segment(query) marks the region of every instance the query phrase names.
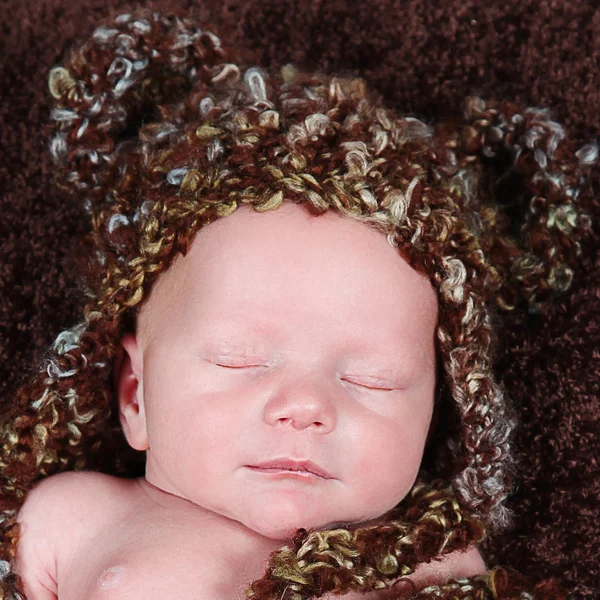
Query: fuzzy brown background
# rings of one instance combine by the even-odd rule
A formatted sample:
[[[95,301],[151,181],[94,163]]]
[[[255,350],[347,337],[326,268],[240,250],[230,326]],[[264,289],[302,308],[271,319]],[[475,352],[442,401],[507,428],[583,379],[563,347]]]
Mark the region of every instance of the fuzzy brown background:
[[[551,114],[581,146],[600,135],[600,11],[595,2],[514,0],[499,2],[473,0],[372,0],[366,2],[263,0],[179,1],[154,1],[153,7],[192,7],[203,23],[212,22],[234,42],[254,49],[261,65],[277,67],[291,61],[304,68],[357,71],[382,93],[391,106],[429,121],[458,110],[464,96],[475,93],[487,98],[508,97],[530,106],[550,106]],[[498,363],[498,374],[521,411],[517,453],[521,464],[521,484],[509,504],[517,516],[515,528],[481,546],[488,566],[504,564],[539,579],[549,576],[561,577],[574,598],[600,598],[600,481],[599,453],[600,305],[598,244],[587,246],[571,292],[553,307],[549,318],[519,314],[510,317]],[[38,356],[60,331],[77,323],[85,300],[62,267],[76,237],[88,229],[81,207],[64,205],[49,183],[52,166],[40,129],[48,114],[47,73],[73,41],[92,32],[98,20],[133,7],[129,2],[92,0],[2,0],[0,23],[0,402],[10,402],[14,390],[36,369]],[[596,240],[600,240],[600,202],[591,205]],[[596,168],[591,180],[591,197],[598,197],[600,177]]]

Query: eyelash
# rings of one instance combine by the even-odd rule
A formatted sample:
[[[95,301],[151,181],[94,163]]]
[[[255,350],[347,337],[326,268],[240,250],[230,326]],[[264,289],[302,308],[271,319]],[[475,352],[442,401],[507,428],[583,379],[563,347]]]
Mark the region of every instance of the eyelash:
[[[396,391],[396,388],[382,388],[372,387],[364,385],[344,379],[344,380],[353,385],[374,391],[387,392],[391,392]],[[238,369],[236,370],[247,368],[260,367],[264,365],[225,365],[217,363],[212,363],[219,367],[229,369]]]
[[[394,388],[372,387],[356,383],[348,380],[344,380],[353,385],[356,385],[360,387],[374,391],[383,392],[392,392],[397,390]]]
[[[264,365],[226,365],[218,363],[212,363],[218,366],[223,368],[232,369],[240,369],[245,368],[260,367]]]

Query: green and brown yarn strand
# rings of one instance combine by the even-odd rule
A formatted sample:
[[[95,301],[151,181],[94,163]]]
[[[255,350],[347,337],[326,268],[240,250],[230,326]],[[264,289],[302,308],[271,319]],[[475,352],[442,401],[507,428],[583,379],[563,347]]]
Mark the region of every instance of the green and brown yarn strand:
[[[143,455],[129,447],[120,428],[112,386],[112,368],[121,335],[132,326],[156,279],[189,247],[200,229],[246,204],[256,211],[276,210],[284,202],[298,203],[317,216],[331,209],[380,231],[413,268],[429,277],[439,299],[438,349],[443,368],[443,400],[459,424],[439,446],[437,462],[423,471],[416,487],[379,528],[355,528],[331,537],[308,531],[294,539],[294,552],[273,557],[278,575],[300,573],[307,583],[266,578],[251,585],[253,597],[310,597],[330,591],[373,588],[390,582],[392,574],[377,571],[378,563],[407,571],[452,549],[466,548],[472,541],[463,529],[469,525],[475,537],[508,527],[512,517],[504,505],[514,478],[511,439],[516,422],[513,408],[493,374],[496,327],[504,311],[523,309],[540,312],[552,296],[566,291],[576,273],[578,255],[590,223],[578,200],[587,172],[597,160],[597,146],[592,143],[576,151],[560,125],[550,120],[548,111],[474,97],[465,98],[463,115],[451,117],[433,126],[389,108],[363,79],[302,72],[290,64],[275,72],[243,65],[210,28],[202,28],[181,9],[164,15],[143,8],[101,24],[86,42],[72,50],[48,76],[53,103],[48,129],[57,185],[90,214],[91,228],[73,262],[89,300],[80,323],[58,335],[36,376],[18,392],[2,422],[0,440],[0,563],[2,599],[23,597],[11,568],[18,537],[16,513],[34,482],[60,471],[90,469],[128,478],[143,473]],[[523,581],[498,568],[482,577],[416,591],[418,598],[521,598],[511,581]],[[456,520],[416,522],[410,502],[422,492],[421,515],[453,505]],[[326,565],[308,540],[337,540]],[[553,583],[543,587],[522,583],[532,598],[553,598]],[[428,487],[443,474],[444,490]],[[299,548],[312,548],[294,564]]]

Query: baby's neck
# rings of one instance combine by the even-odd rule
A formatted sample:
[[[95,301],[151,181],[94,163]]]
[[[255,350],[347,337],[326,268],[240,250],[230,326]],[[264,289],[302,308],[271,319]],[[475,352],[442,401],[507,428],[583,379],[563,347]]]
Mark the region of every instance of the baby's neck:
[[[218,524],[227,536],[235,536],[239,538],[240,548],[246,546],[249,552],[270,552],[281,548],[290,541],[286,539],[276,540],[268,538],[247,527],[238,521],[206,508],[178,495],[166,491],[154,485],[143,476],[135,480],[142,493],[148,497],[151,502],[168,510],[180,510],[193,511],[200,516]]]
[[[261,535],[238,521],[211,510],[175,494],[164,490],[150,482],[144,477],[140,477],[136,481],[140,488],[154,503],[168,509],[181,509],[192,510],[212,520],[221,520],[223,526],[230,530],[229,533],[233,535],[237,533],[242,535],[257,542],[273,548],[280,548],[291,541],[287,539],[281,539],[275,540]],[[343,522],[341,521],[328,524],[319,529],[327,530],[341,528],[350,528],[358,523]],[[387,520],[387,513],[378,517],[365,521],[360,522],[361,527],[370,526],[381,523]]]

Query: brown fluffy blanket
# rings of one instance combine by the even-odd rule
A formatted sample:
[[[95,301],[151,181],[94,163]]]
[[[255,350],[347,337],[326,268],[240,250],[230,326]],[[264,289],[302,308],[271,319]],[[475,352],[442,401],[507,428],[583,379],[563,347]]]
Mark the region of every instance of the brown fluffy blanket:
[[[203,2],[173,0],[154,2],[154,7],[193,6],[202,23],[211,22],[237,42],[255,50],[260,65],[279,66],[291,61],[302,67],[329,70],[355,69],[397,109],[428,120],[457,110],[465,95],[478,94],[485,98],[512,98],[529,106],[549,107],[553,116],[581,146],[600,134],[600,10],[584,0],[482,2],[478,0],[373,0],[367,2],[322,0],[207,0]],[[521,481],[509,505],[517,512],[516,526],[504,535],[485,542],[481,550],[489,566],[503,564],[539,579],[553,575],[562,579],[574,598],[600,598],[600,445],[599,433],[600,324],[598,243],[586,247],[571,292],[553,306],[549,317],[516,314],[508,321],[497,369],[521,416],[517,453],[521,466]],[[50,184],[51,164],[41,128],[48,115],[47,74],[71,42],[91,32],[98,19],[127,10],[132,4],[118,0],[3,0],[0,15],[0,347],[0,401],[9,403],[13,392],[35,369],[40,352],[62,330],[78,321],[84,301],[64,263],[76,236],[88,229],[82,208],[61,203]],[[593,201],[590,208],[596,240],[600,240],[600,202]],[[598,196],[600,175],[592,175],[590,198]]]

